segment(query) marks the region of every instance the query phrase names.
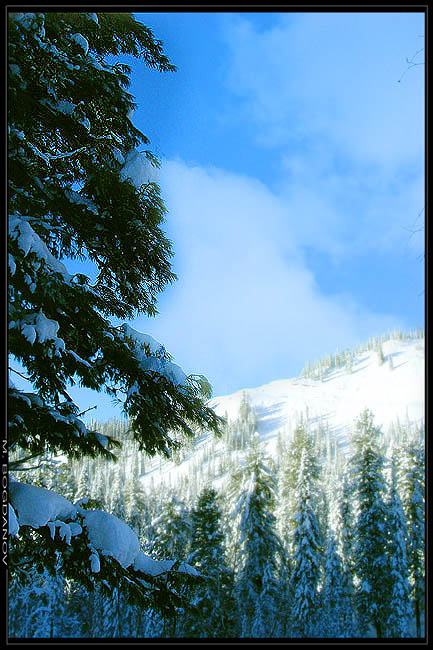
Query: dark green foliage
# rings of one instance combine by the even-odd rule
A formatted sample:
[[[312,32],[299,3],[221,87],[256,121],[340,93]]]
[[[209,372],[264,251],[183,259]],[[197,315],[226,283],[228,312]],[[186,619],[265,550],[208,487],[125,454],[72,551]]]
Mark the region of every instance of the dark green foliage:
[[[47,450],[72,456],[101,454],[110,455],[110,444],[86,429],[79,417],[79,409],[68,396],[68,385],[77,382],[96,391],[105,390],[115,398],[120,396],[137,440],[144,450],[165,452],[174,442],[166,432],[171,431],[192,435],[191,422],[215,429],[219,423],[214,413],[205,407],[200,396],[209,394],[201,376],[192,377],[184,387],[175,386],[160,374],[143,371],[133,343],[109,323],[109,317],[130,318],[139,313],[155,315],[156,294],[175,278],[170,268],[171,246],[161,228],[165,211],[157,185],[145,181],[139,188],[123,174],[123,163],[133,149],[148,142],[127,117],[135,103],[128,91],[129,67],[105,61],[108,54],[133,54],[159,70],[173,70],[150,30],[126,13],[99,13],[97,25],[86,13],[9,14],[8,35],[8,126],[9,294],[9,353],[22,364],[36,392],[26,394],[12,387],[9,392],[10,449],[22,448],[26,455],[41,454]],[[81,274],[69,275],[61,262],[67,258],[89,259],[96,267],[96,278]],[[157,163],[149,151],[145,153],[151,164]],[[124,398],[132,386],[136,387],[134,394]]]
[[[211,390],[206,379],[197,374],[175,384],[162,372],[152,371],[145,365],[152,351],[138,344],[109,320],[155,315],[157,294],[175,279],[170,263],[172,248],[162,229],[165,211],[158,185],[128,172],[127,163],[140,152],[143,162],[157,167],[158,162],[146,147],[148,140],[131,122],[130,111],[136,107],[133,96],[128,92],[130,69],[111,56],[133,55],[160,72],[174,70],[151,31],[127,12],[90,14],[78,12],[8,13],[8,308],[8,348],[11,372],[19,361],[32,388],[25,392],[10,383],[8,398],[8,448],[14,459],[10,469],[20,470],[31,460],[63,454],[70,460],[89,456],[115,460],[120,441],[85,426],[80,410],[68,394],[69,387],[76,384],[99,392],[103,390],[122,403],[132,436],[141,451],[169,454],[178,444],[179,434],[191,438],[197,426],[216,431],[220,420],[204,402]],[[36,530],[23,526],[11,541],[10,580],[24,578],[23,565],[54,573],[56,557],[64,579],[74,581],[90,593],[98,583],[103,590],[119,589],[122,598],[141,607],[168,611],[181,605],[177,577],[146,577],[104,555],[99,574],[90,571],[89,550],[84,534],[72,538],[71,545],[51,534],[46,526]],[[75,486],[68,486],[68,497],[85,498],[85,507],[97,505],[104,497],[101,483],[96,500],[92,495],[91,477],[87,477],[76,494]],[[71,275],[66,268],[69,259],[90,262],[95,270]],[[158,357],[162,369],[170,356],[163,351]]]

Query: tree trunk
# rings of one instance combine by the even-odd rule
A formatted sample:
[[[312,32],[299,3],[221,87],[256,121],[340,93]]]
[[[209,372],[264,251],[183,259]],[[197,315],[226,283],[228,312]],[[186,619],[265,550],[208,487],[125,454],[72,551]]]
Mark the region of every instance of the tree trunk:
[[[382,638],[382,626],[380,622],[376,620],[374,621],[374,625],[376,632],[376,637],[378,638]]]

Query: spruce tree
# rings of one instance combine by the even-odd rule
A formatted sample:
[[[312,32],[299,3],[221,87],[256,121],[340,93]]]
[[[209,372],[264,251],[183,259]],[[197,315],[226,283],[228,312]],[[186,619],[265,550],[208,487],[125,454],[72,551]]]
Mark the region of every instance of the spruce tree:
[[[291,556],[293,552],[293,530],[292,525],[297,506],[297,489],[302,457],[304,465],[304,470],[311,479],[311,488],[317,501],[318,482],[320,477],[320,468],[314,448],[314,442],[308,426],[301,419],[294,431],[287,453],[280,461],[279,482],[279,501],[278,510],[279,530]]]
[[[378,441],[381,431],[373,424],[373,414],[366,408],[357,421],[352,441],[354,452],[351,461],[354,483],[354,492],[357,514],[354,530],[355,534],[353,553],[353,562],[357,583],[355,587],[355,598],[361,633],[367,633],[370,625],[374,626],[377,638],[384,636],[389,615],[389,582],[387,552],[387,507],[385,503],[386,483],[383,475],[385,462],[378,445]]]
[[[90,498],[91,494],[89,467],[87,464],[84,464],[81,471],[75,495],[75,500],[78,501],[83,500],[87,500]]]
[[[387,623],[387,636],[400,638],[409,636],[409,625],[411,609],[409,575],[406,549],[407,539],[407,526],[400,498],[397,490],[395,466],[393,462],[392,471],[391,488],[388,506],[388,545],[387,550],[389,570],[389,578],[391,586],[390,601],[389,605],[390,613]]]
[[[125,500],[126,520],[129,526],[140,535],[142,526],[144,525],[145,499],[144,493],[138,475],[138,465],[134,463],[133,467],[126,481],[124,494]]]
[[[190,514],[184,503],[172,492],[164,502],[159,513],[152,522],[152,526],[154,530],[154,539],[153,537],[154,550],[158,557],[162,559],[169,559],[186,560],[189,550],[191,535],[191,525]]]
[[[343,628],[345,632],[344,636],[353,637],[353,596],[354,592],[353,579],[353,563],[354,527],[355,515],[353,511],[354,498],[353,493],[353,487],[348,477],[347,471],[345,471],[342,477],[340,489],[338,491],[336,515],[336,533],[337,551],[341,559],[344,587],[344,597],[348,606],[343,611]]]
[[[351,636],[351,629],[348,630],[347,623],[351,616],[351,604],[346,585],[346,580],[343,565],[337,550],[337,546],[333,531],[331,531],[329,535],[324,568],[324,583],[322,591],[321,606],[321,610],[320,615],[322,620],[321,627],[322,632],[321,636],[338,638]]]
[[[111,486],[111,496],[108,510],[112,514],[123,521],[126,521],[125,494],[125,483],[123,475],[120,473],[119,468],[116,467],[114,473]]]
[[[276,618],[279,607],[279,591],[278,587],[279,565],[284,553],[282,543],[276,531],[276,518],[274,513],[277,485],[275,476],[270,470],[262,456],[257,433],[253,439],[253,443],[245,460],[245,465],[236,472],[233,478],[230,490],[231,496],[236,498],[236,504],[233,515],[238,523],[239,535],[237,542],[237,551],[236,564],[237,568],[236,589],[239,610],[240,628],[239,637],[271,637],[277,622]]]
[[[228,637],[233,636],[235,613],[236,613],[233,592],[234,583],[233,574],[227,565],[224,534],[223,530],[222,513],[215,489],[207,487],[201,491],[191,517],[192,523],[191,550],[188,562],[192,564],[205,576],[205,580],[195,588],[193,602],[200,615],[191,617],[188,626],[188,633],[193,636],[205,637]]]
[[[301,453],[296,490],[296,503],[292,526],[293,530],[293,540],[292,544],[293,554],[292,562],[293,566],[291,577],[292,603],[291,617],[293,634],[297,637],[312,637],[316,635],[319,609],[319,595],[318,590],[322,559],[322,549],[318,523],[315,512],[316,508],[312,486],[312,478],[308,470],[308,452],[305,447]]]
[[[407,526],[407,558],[409,573],[409,578],[411,589],[410,593],[416,624],[416,637],[422,636],[421,618],[425,608],[425,471],[424,446],[414,441],[405,441],[401,453],[401,462],[398,470],[400,493]]]

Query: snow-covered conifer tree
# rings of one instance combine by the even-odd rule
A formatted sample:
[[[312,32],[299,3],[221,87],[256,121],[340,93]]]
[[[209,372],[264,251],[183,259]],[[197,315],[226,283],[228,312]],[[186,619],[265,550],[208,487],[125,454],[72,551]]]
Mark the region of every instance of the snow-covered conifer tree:
[[[320,470],[314,448],[314,441],[308,428],[302,419],[294,430],[293,437],[286,455],[280,460],[278,513],[279,529],[290,555],[294,554],[292,546],[293,540],[292,530],[293,519],[297,506],[297,488],[302,457],[305,466],[304,470],[311,480],[311,488],[316,499],[318,482],[320,475]]]
[[[238,470],[232,480],[230,494],[236,503],[233,514],[238,524],[239,536],[236,543],[237,553],[236,559],[237,577],[236,590],[239,610],[240,628],[239,636],[263,637],[272,636],[277,624],[276,618],[280,603],[278,586],[279,564],[284,554],[282,543],[276,531],[276,519],[274,513],[277,484],[275,475],[271,472],[264,460],[259,445],[258,434],[255,434],[252,445],[247,455],[244,466]]]
[[[328,544],[325,558],[324,575],[324,583],[321,596],[321,609],[320,613],[321,623],[321,636],[339,638],[352,636],[352,628],[350,621],[352,613],[351,608],[351,600],[347,588],[347,581],[344,568],[337,550],[337,544],[333,531],[331,530],[328,537]]]
[[[157,294],[175,278],[170,265],[172,248],[162,229],[165,210],[158,185],[152,181],[152,167],[159,164],[147,147],[148,139],[133,124],[134,97],[128,92],[131,69],[118,58],[128,54],[161,72],[175,70],[163,52],[162,44],[132,13],[42,12],[9,12],[8,17],[8,348],[11,377],[8,393],[8,450],[20,453],[9,469],[47,453],[75,458],[100,454],[111,459],[115,441],[87,427],[81,418],[81,410],[67,392],[74,383],[96,391],[104,391],[121,402],[134,438],[142,451],[167,454],[178,443],[169,433],[193,436],[192,423],[215,431],[218,427],[218,416],[203,403],[210,394],[210,384],[200,375],[187,376],[154,338],[113,323],[140,315],[155,316]],[[11,542],[10,573],[13,577],[15,560],[25,551],[35,563],[48,562],[54,548],[68,554],[62,568],[88,586],[95,582],[102,563],[115,583],[117,567],[91,551],[80,535],[70,535],[71,527],[63,527],[61,537],[46,531],[46,521],[31,532],[22,524]],[[15,484],[13,494],[18,518],[26,519],[18,507],[19,495],[37,494],[65,512],[66,505],[56,496]],[[68,271],[70,260],[92,262],[95,273],[83,266],[83,273]],[[146,598],[145,582],[137,582],[135,573],[128,583],[135,594]],[[103,514],[86,515],[86,532],[105,521]],[[23,374],[32,386],[31,390],[18,387]],[[72,561],[69,547],[74,548],[81,561]]]
[[[406,549],[407,539],[407,529],[405,517],[400,498],[397,489],[394,462],[392,472],[390,496],[388,504],[388,541],[387,554],[388,558],[390,587],[391,591],[389,604],[390,614],[388,619],[386,632],[387,636],[400,638],[409,636],[409,625],[411,610],[409,574]]]
[[[90,477],[88,464],[83,464],[78,483],[77,488],[75,495],[75,500],[78,501],[84,499],[89,499],[91,495]]]
[[[308,450],[304,448],[301,453],[296,490],[295,510],[293,515],[292,568],[291,578],[292,606],[291,616],[293,635],[297,637],[314,637],[318,631],[317,625],[318,621],[319,599],[318,586],[322,562],[322,550],[318,522],[315,512],[317,505],[314,500],[314,495],[312,487],[313,478],[309,472]]]
[[[387,487],[383,473],[385,460],[379,449],[378,439],[382,432],[373,423],[373,415],[367,408],[357,420],[352,441],[354,451],[351,461],[357,514],[354,529],[355,537],[353,551],[354,572],[356,577],[355,599],[361,634],[367,633],[369,626],[374,626],[377,638],[384,636],[389,615],[389,582],[387,552],[387,508],[385,501]]]
[[[140,482],[138,474],[138,465],[134,463],[131,471],[126,481],[124,495],[125,500],[126,520],[129,526],[139,534],[144,523],[145,499],[143,489]]]
[[[109,512],[123,521],[126,521],[125,492],[125,483],[124,478],[119,469],[116,467],[113,473],[113,479],[112,481],[109,508],[108,507]]]
[[[190,514],[183,502],[178,499],[176,495],[172,492],[164,501],[160,512],[152,522],[154,533],[154,549],[160,558],[165,559],[180,559],[184,560],[188,557],[191,535],[191,523]]]
[[[192,526],[191,549],[188,562],[193,565],[205,576],[205,580],[196,586],[193,593],[193,601],[198,613],[189,617],[188,626],[188,635],[203,637],[233,637],[236,612],[233,594],[234,583],[232,570],[227,566],[225,554],[225,542],[222,521],[222,515],[216,491],[212,488],[204,488],[199,495],[196,505],[192,512]]]
[[[337,550],[341,561],[344,587],[344,597],[348,607],[342,611],[343,621],[344,636],[353,637],[353,569],[354,521],[355,521],[353,487],[348,477],[347,466],[341,478],[341,486],[337,493],[337,502],[336,515],[335,519]]]
[[[407,558],[413,610],[415,616],[417,637],[422,636],[421,618],[425,607],[425,507],[425,455],[423,445],[417,442],[407,441],[402,445],[401,456],[401,463],[397,469],[401,499],[407,526]]]

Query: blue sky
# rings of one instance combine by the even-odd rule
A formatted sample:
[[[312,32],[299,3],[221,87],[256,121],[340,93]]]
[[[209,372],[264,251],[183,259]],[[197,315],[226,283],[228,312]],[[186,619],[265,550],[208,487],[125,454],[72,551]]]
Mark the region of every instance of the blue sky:
[[[160,340],[186,372],[206,374],[217,396],[297,374],[306,362],[396,328],[424,327],[424,231],[411,233],[423,224],[424,192],[424,64],[407,68],[407,60],[424,47],[424,14],[405,12],[378,13],[288,12],[280,13],[138,13],[135,17],[151,28],[178,72],[161,74],[133,61],[131,91],[138,104],[133,121],[150,139],[150,147],[161,160],[159,180],[168,212],[165,229],[174,246],[173,268],[180,278],[160,296],[157,318],[140,317],[130,324]],[[84,408],[98,402],[98,410],[88,414],[104,421],[115,413],[108,400],[86,394],[79,399]],[[424,61],[420,51],[413,62]]]
[[[168,210],[166,229],[176,253],[173,263],[180,280],[161,295],[157,319],[137,319],[134,324],[162,340],[185,370],[206,373],[218,395],[296,374],[304,362],[396,327],[424,326],[423,232],[411,236],[410,229],[421,225],[424,202],[424,65],[412,67],[398,83],[407,67],[406,60],[423,47],[424,15],[411,13],[266,13],[153,13],[136,15],[163,41],[166,53],[178,68],[177,73],[161,75],[135,66],[131,89],[139,105],[133,120],[149,137],[161,160],[160,181]]]

